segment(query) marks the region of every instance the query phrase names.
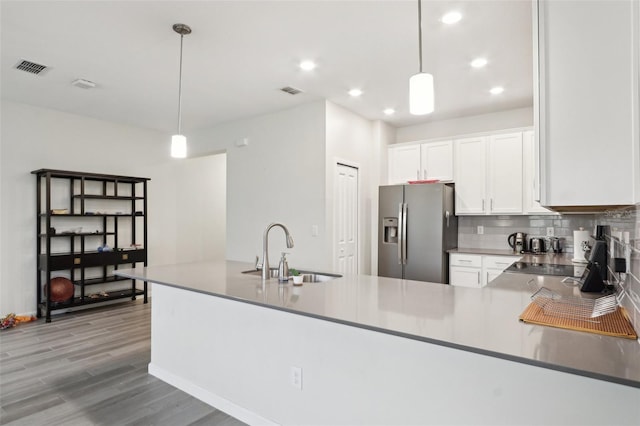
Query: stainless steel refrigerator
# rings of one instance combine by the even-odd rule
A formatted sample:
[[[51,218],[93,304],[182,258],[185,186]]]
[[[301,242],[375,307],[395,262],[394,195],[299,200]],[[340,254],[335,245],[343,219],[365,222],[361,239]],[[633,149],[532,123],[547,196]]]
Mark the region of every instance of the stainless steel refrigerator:
[[[454,188],[452,184],[432,183],[434,184],[415,184],[380,186],[379,191],[378,275],[382,276],[448,284],[448,250],[457,247],[458,222],[454,214]]]

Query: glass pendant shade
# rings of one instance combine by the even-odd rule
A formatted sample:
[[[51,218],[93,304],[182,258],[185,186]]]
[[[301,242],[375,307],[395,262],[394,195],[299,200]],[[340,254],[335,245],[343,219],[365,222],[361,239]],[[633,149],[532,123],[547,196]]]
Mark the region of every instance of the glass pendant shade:
[[[185,136],[178,134],[172,136],[171,149],[171,156],[174,158],[186,158],[187,154],[187,141]]]
[[[432,74],[421,72],[412,76],[409,81],[410,113],[413,115],[423,115],[431,113],[434,111],[434,80]]]

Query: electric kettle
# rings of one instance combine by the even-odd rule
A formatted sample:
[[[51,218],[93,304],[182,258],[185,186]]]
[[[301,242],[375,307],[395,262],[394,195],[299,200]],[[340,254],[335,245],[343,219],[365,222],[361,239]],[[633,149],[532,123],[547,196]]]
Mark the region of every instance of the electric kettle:
[[[527,252],[527,243],[526,234],[521,232],[517,232],[508,236],[507,242],[514,252],[518,253]]]

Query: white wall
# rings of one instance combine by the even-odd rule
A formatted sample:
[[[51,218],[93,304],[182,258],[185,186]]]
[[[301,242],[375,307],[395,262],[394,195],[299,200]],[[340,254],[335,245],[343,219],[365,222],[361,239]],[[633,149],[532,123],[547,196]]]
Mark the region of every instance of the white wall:
[[[378,176],[372,180],[369,184],[371,188],[371,226],[370,230],[371,236],[371,275],[377,275],[378,267],[378,246],[377,242],[379,229],[378,204],[379,200],[379,186],[388,183],[388,146],[394,142],[396,134],[396,129],[384,122],[380,121],[376,121],[373,125],[374,154],[374,163],[378,164]]]
[[[527,107],[486,114],[439,121],[398,128],[396,132],[396,143],[438,138],[475,133],[531,126],[533,125],[533,107]]]
[[[358,167],[359,171],[359,247],[358,260],[360,273],[371,274],[372,245],[376,245],[377,231],[372,233],[373,225],[372,221],[377,217],[377,192],[380,182],[380,170],[386,168],[386,156],[384,160],[385,167],[381,167],[380,146],[383,142],[380,138],[379,130],[384,124],[374,123],[330,102],[326,102],[326,132],[327,136],[326,165],[326,193],[327,229],[334,229],[334,218],[333,209],[335,168],[337,163],[341,163]],[[334,251],[333,236],[330,234],[327,255],[329,262],[327,267],[332,268],[335,255]]]
[[[176,200],[173,204],[177,207],[176,263],[221,259],[225,259],[226,239],[226,153],[193,158],[189,158],[176,162],[175,169]]]
[[[262,256],[262,238],[265,229],[270,222],[281,222],[287,226],[296,242],[294,248],[286,249],[284,234],[280,229],[273,229],[270,233],[270,266],[278,266],[280,251],[289,251],[289,267],[314,268],[323,267],[327,241],[325,225],[325,202],[324,162],[325,154],[324,101],[318,101],[286,110],[247,119],[231,122],[195,133],[189,139],[191,155],[201,155],[212,152],[227,151],[227,238],[226,255],[228,259],[253,262],[256,255]],[[311,237],[311,225],[319,225],[319,237]],[[241,147],[235,146],[235,141],[248,138],[248,145]]]
[[[294,249],[286,249],[283,232],[274,228],[270,234],[270,267],[276,266],[281,251],[289,251],[289,266],[327,271],[332,270],[333,216],[333,171],[337,160],[359,166],[361,187],[360,213],[362,242],[359,257],[362,273],[371,272],[371,238],[375,243],[375,234],[371,233],[373,211],[377,211],[377,192],[381,170],[386,170],[386,145],[392,138],[392,129],[383,123],[376,125],[377,133],[372,122],[336,105],[323,100],[269,114],[231,122],[198,132],[190,138],[190,153],[198,155],[225,150],[227,155],[227,259],[253,262],[257,254],[262,259],[262,239],[264,230],[270,222],[282,222],[288,227],[295,241]],[[239,147],[236,142],[248,138],[248,145]],[[318,226],[319,236],[312,236],[312,226]],[[385,166],[380,168],[381,160]]]
[[[200,219],[197,211],[184,212],[177,204],[176,169],[180,163],[169,156],[170,136],[154,131],[107,122],[12,102],[3,101],[1,110],[0,179],[0,244],[2,251],[0,258],[0,315],[11,313],[35,313],[36,295],[35,178],[30,171],[45,168],[147,177],[151,178],[148,187],[149,264],[175,263],[177,256],[177,236],[185,217],[196,224]]]

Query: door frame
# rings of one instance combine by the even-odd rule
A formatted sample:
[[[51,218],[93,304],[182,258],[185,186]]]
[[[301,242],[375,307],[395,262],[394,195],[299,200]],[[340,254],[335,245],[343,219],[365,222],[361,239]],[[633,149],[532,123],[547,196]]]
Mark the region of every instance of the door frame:
[[[355,258],[357,263],[356,268],[357,274],[361,273],[362,263],[361,255],[362,251],[361,231],[362,223],[361,217],[362,209],[361,200],[362,188],[361,167],[359,163],[334,156],[332,167],[332,178],[333,182],[332,195],[332,226],[331,249],[332,259],[331,264],[333,269],[336,270],[336,261],[338,253],[336,249],[337,245],[336,236],[337,223],[336,218],[336,204],[337,182],[336,178],[338,166],[346,166],[357,170],[358,177],[357,186],[356,203],[357,212],[356,217],[357,221],[356,226],[356,249]]]

